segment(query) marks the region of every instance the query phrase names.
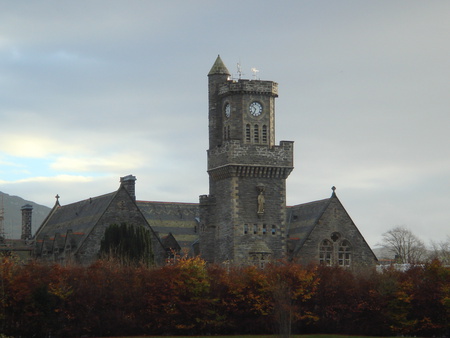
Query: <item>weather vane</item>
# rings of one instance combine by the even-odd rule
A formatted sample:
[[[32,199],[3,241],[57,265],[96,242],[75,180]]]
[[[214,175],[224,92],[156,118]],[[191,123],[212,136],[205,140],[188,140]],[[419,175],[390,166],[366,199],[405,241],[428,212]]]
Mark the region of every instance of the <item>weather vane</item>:
[[[240,62],[238,62],[237,65],[237,69],[238,79],[242,79],[241,78],[243,74]]]

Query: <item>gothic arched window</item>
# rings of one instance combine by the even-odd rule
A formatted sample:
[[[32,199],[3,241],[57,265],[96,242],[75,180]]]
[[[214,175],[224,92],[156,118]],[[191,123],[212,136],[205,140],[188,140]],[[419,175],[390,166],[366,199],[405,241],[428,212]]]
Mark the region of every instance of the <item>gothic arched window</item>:
[[[319,250],[319,262],[324,265],[331,266],[332,264],[333,245],[331,241],[327,240],[323,240],[320,245]]]
[[[248,224],[244,224],[244,234],[248,234],[249,229]]]
[[[339,266],[348,267],[351,265],[351,247],[350,243],[346,240],[343,240],[345,241],[342,241],[339,247],[338,256],[338,262]]]
[[[262,127],[262,143],[267,143],[267,127],[268,126],[264,125]]]
[[[250,124],[247,124],[246,127],[246,142],[251,142],[251,129]]]
[[[259,127],[256,123],[254,126],[254,143],[259,143],[260,138],[259,133]]]
[[[225,125],[223,131],[224,129],[223,134],[223,136],[224,140],[228,140],[231,139],[231,130],[229,125]]]

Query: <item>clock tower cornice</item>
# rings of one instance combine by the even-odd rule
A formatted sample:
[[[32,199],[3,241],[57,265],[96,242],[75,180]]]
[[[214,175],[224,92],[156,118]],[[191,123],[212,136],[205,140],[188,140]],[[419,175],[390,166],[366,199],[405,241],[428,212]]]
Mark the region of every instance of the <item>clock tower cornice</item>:
[[[221,97],[231,95],[253,94],[262,95],[267,95],[273,97],[278,97],[278,84],[272,81],[250,80],[241,79],[237,81],[228,81],[220,85],[218,89],[218,95]]]
[[[215,181],[232,177],[240,177],[263,178],[287,179],[293,169],[293,166],[276,166],[254,165],[228,164],[208,171],[209,176]]]

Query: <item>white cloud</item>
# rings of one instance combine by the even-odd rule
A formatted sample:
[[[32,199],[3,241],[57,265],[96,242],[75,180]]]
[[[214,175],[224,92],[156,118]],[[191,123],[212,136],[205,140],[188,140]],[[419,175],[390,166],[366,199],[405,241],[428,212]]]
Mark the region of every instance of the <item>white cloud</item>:
[[[86,157],[82,158],[78,157],[59,157],[49,166],[54,170],[58,172],[115,172],[120,171],[124,172],[135,169],[141,168],[145,163],[143,154],[137,153],[122,153],[108,156],[96,157]]]

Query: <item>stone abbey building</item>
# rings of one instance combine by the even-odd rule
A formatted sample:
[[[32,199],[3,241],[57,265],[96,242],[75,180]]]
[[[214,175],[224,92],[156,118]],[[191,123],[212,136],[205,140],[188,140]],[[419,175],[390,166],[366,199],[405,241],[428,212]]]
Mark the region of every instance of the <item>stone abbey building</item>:
[[[208,75],[209,112],[209,148],[207,154],[209,185],[209,193],[200,197],[198,203],[153,202],[136,200],[134,193],[136,177],[130,175],[122,178],[118,191],[65,206],[60,206],[58,201],[35,235],[35,255],[41,259],[63,261],[69,259],[87,264],[96,258],[105,229],[110,225],[124,222],[149,228],[153,234],[153,249],[159,262],[175,251],[182,251],[194,255],[201,255],[207,262],[243,265],[251,264],[262,266],[271,261],[290,259],[304,264],[313,263],[348,267],[355,266],[369,266],[376,263],[377,259],[336,195],[334,187],[330,198],[293,206],[286,206],[286,180],[293,169],[294,143],[286,140],[275,145],[275,100],[278,96],[278,86],[276,82],[244,79],[233,80],[227,68],[218,56]]]

